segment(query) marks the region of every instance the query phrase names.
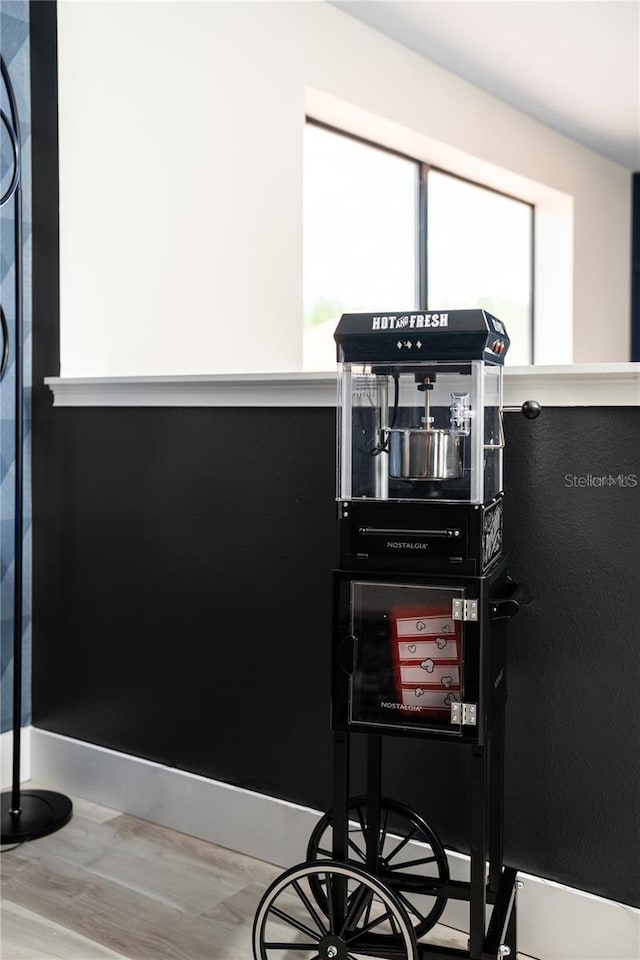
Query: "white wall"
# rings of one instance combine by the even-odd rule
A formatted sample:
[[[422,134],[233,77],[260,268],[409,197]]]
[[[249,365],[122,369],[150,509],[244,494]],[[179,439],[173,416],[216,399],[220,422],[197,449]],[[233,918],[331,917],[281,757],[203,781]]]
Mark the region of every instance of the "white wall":
[[[630,176],[627,171],[509,107],[324,3],[115,2],[81,3],[60,0],[59,17],[61,232],[61,343],[63,376],[105,376],[297,370],[302,364],[302,134],[305,110],[316,104],[324,118],[376,126],[382,138],[413,140],[414,153],[462,172],[471,165],[495,179],[513,170],[518,194],[525,196],[538,181],[576,217],[573,232],[565,217],[557,231],[559,254],[570,272],[564,285],[555,252],[542,267],[544,286],[537,290],[547,328],[558,330],[560,315],[573,312],[575,362],[627,360],[630,274]],[[559,295],[550,297],[555,272]],[[563,362],[571,350],[569,327]]]

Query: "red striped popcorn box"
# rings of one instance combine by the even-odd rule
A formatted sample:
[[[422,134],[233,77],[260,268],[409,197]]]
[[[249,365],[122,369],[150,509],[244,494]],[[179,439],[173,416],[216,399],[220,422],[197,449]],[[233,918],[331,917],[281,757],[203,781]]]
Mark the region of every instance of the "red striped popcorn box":
[[[452,619],[450,602],[436,601],[417,607],[395,608],[390,613],[390,630],[393,649],[394,672],[397,698],[407,712],[417,719],[449,720],[451,703],[460,700],[461,661],[460,622]]]

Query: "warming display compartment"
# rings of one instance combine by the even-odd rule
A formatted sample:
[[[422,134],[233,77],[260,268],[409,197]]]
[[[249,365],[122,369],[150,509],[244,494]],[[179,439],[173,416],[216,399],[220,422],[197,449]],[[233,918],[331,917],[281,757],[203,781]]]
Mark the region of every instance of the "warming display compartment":
[[[503,560],[486,577],[456,579],[416,576],[400,573],[367,577],[360,572],[334,571],[334,595],[336,601],[333,664],[332,716],[334,728],[368,733],[383,732],[401,736],[427,736],[438,739],[461,739],[467,742],[482,742],[491,719],[502,705],[505,694],[505,661],[504,598],[513,591]]]
[[[464,600],[464,590],[420,585],[399,585],[352,581],[350,587],[350,615],[352,635],[356,640],[354,652],[354,667],[350,682],[349,719],[352,724],[366,723],[411,729],[443,728],[451,732],[460,732],[460,718],[452,714],[452,704],[463,702],[463,621],[454,618],[454,602]]]

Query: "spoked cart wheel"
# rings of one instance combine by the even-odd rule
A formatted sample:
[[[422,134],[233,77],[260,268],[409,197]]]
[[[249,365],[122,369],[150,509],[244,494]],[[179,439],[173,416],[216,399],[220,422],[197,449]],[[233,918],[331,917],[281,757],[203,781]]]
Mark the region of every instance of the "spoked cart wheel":
[[[382,882],[361,869],[332,861],[299,864],[284,873],[269,888],[259,904],[253,927],[253,952],[255,960],[361,960],[375,958],[379,960],[418,960],[418,950],[414,931],[406,909],[392,891]],[[318,885],[325,893],[326,914],[320,910],[314,898],[312,884]]]
[[[448,862],[443,848],[435,833],[421,817],[405,805],[391,799],[381,798],[377,877],[394,892],[409,914],[417,938],[422,937],[439,919],[446,905],[446,897],[431,896],[419,890],[421,878],[427,888],[430,881],[447,883],[449,879]],[[349,802],[348,865],[354,868],[364,868],[367,860],[366,841],[367,797],[356,797]],[[329,810],[318,822],[310,838],[307,851],[308,862],[332,857],[332,831],[333,813]],[[312,890],[317,904],[326,912],[326,894],[317,879],[312,882]]]

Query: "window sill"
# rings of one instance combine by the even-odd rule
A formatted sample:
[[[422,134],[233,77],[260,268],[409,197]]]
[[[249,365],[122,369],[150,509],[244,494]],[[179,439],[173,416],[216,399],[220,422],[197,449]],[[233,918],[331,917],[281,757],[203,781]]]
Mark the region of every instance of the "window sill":
[[[45,382],[52,392],[54,405],[60,407],[161,407],[224,407],[334,407],[336,403],[336,375],[332,373],[283,373],[279,374],[235,374],[231,375],[82,378],[48,377]],[[505,405],[518,405],[528,399],[535,399],[544,406],[640,406],[640,363],[611,363],[564,366],[505,367]]]

